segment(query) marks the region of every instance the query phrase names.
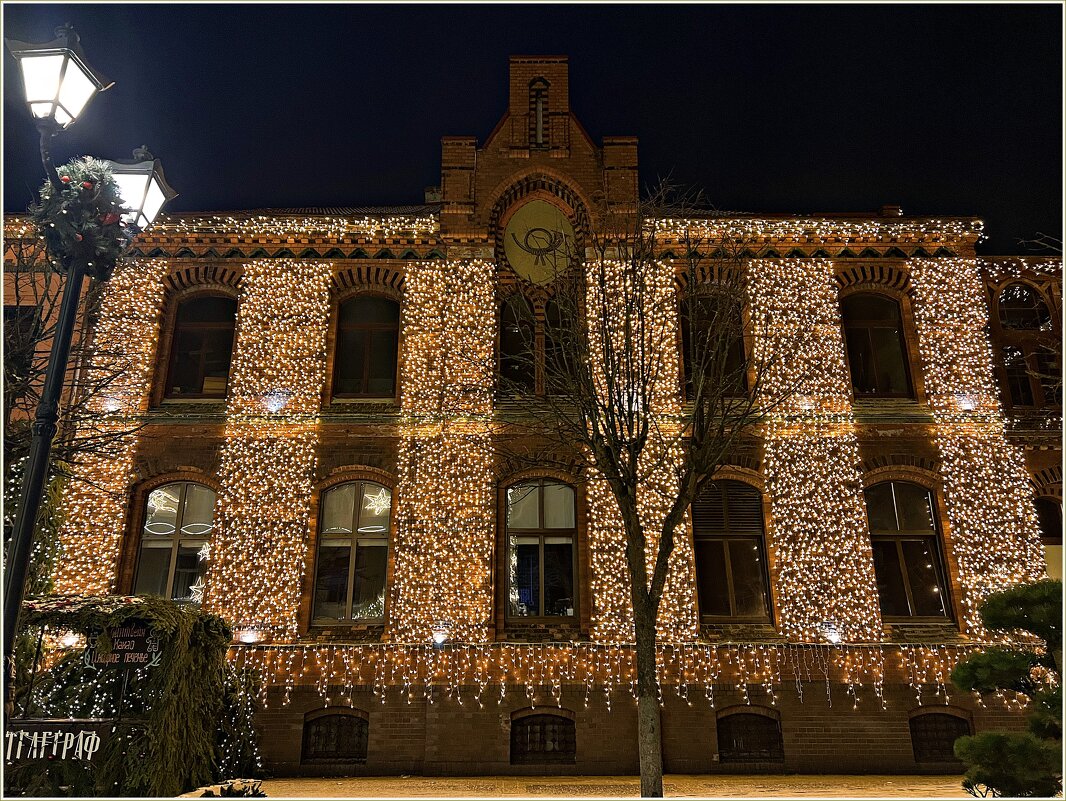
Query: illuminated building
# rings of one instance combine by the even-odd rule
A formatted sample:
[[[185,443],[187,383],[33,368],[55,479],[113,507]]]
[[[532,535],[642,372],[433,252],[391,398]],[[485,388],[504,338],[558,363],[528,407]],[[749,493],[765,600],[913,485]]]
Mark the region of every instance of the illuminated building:
[[[57,592],[156,592],[202,604],[228,617],[237,632],[231,658],[263,672],[262,748],[269,768],[288,773],[618,773],[635,771],[637,754],[626,599],[617,582],[624,558],[608,494],[576,469],[508,470],[491,448],[495,371],[516,369],[513,303],[528,303],[537,321],[553,313],[537,254],[555,247],[554,232],[579,242],[597,225],[596,209],[632,206],[637,194],[637,139],[609,136],[597,147],[569,111],[566,58],[512,58],[509,110],[483,145],[468,136],[442,139],[442,186],[421,207],[277,210],[172,216],[138,239],[136,253],[108,285],[94,339],[129,362],[123,378],[98,406],[120,431],[139,418],[121,459],[90,465],[96,483],[69,491]],[[795,217],[744,215],[656,222],[665,292],[686,231],[697,229],[709,249],[727,239],[754,243],[743,259],[752,302],[744,317],[764,336],[795,354],[767,379],[798,388],[764,425],[749,455],[724,468],[714,488],[695,505],[668,589],[661,638],[665,765],[668,772],[772,770],[839,772],[955,771],[949,744],[960,732],[1022,725],[1011,697],[982,706],[946,683],[952,664],[991,636],[976,626],[975,607],[988,592],[1045,575],[1045,551],[1061,576],[1060,400],[1052,379],[1061,305],[1060,261],[978,258],[979,219],[909,217],[889,205],[877,213]]]

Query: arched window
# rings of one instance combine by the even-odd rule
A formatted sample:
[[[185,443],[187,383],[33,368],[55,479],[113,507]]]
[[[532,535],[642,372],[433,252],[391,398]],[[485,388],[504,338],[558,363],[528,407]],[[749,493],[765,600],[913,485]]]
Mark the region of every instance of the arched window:
[[[576,607],[575,563],[576,555],[574,545],[576,534],[575,495],[573,487],[557,482],[540,479],[511,486],[506,491],[506,527],[508,614],[513,617],[545,617],[574,616]]]
[[[941,619],[949,617],[948,585],[941,556],[933,495],[928,489],[909,482],[889,481],[873,485],[864,491],[873,549],[874,563],[882,613],[886,619],[928,618]]]
[[[214,527],[216,493],[208,487],[190,482],[175,482],[155,488],[148,496],[133,593],[155,595],[180,601],[198,603],[202,600],[206,563],[210,556],[209,539]]]
[[[501,305],[500,314],[500,373],[504,390],[513,389],[529,392],[534,391],[536,374],[535,320],[532,308],[522,295],[514,294]]]
[[[954,743],[957,738],[972,734],[969,722],[960,716],[944,713],[931,712],[914,715],[909,722],[915,762],[961,762],[954,754]]]
[[[1035,289],[1023,283],[1015,282],[1004,287],[997,296],[998,318],[1004,383],[1007,394],[1006,400],[1011,407],[1042,407],[1046,405],[1061,405],[1061,350],[1055,347],[1054,319],[1046,303]]]
[[[782,735],[779,722],[776,718],[760,714],[746,713],[734,713],[721,716],[717,721],[717,734],[720,763],[784,762]]]
[[[699,394],[705,398],[719,395],[717,387],[722,387],[721,396],[734,397],[745,395],[749,389],[743,335],[742,313],[739,301],[725,292],[710,292],[691,296],[682,300],[680,306],[679,323],[681,330],[683,380],[687,399],[693,399],[696,394],[696,380],[704,382]]]
[[[202,295],[187,299],[179,305],[176,315],[165,394],[166,398],[225,398],[234,340],[237,301],[231,297]]]
[[[392,493],[389,488],[371,481],[355,481],[334,486],[324,493],[320,506],[317,569],[314,592],[313,619],[320,620],[378,619],[384,617],[384,605]]]
[[[511,764],[574,764],[576,760],[576,740],[575,721],[563,716],[554,714],[530,714],[513,720],[511,726],[511,737],[510,760]]]
[[[1052,316],[1047,306],[1037,291],[1024,283],[1016,282],[1005,287],[1000,291],[998,301],[1000,323],[1004,329],[1033,331],[1052,331]]]
[[[842,302],[842,318],[853,389],[856,397],[913,397],[906,347],[899,304],[893,298],[871,293],[858,293],[846,297]]]
[[[400,314],[399,304],[390,299],[362,294],[345,302],[339,306],[333,377],[333,393],[335,397],[376,397],[387,398],[395,396]]]
[[[529,140],[531,149],[545,149],[549,147],[548,89],[550,84],[543,78],[536,78],[529,84],[530,126]]]
[[[366,762],[368,742],[368,720],[362,715],[352,710],[337,709],[326,712],[309,713],[304,722],[301,763],[340,763],[357,764]]]
[[[1041,536],[1044,547],[1047,573],[1050,578],[1061,580],[1063,576],[1063,533],[1062,510],[1061,502],[1057,498],[1049,497],[1040,497],[1035,500]]]
[[[707,486],[692,506],[693,531],[700,614],[704,619],[729,618],[737,621],[756,622],[769,622],[770,608],[764,538],[762,495],[757,489],[739,481],[724,480],[714,482]]]

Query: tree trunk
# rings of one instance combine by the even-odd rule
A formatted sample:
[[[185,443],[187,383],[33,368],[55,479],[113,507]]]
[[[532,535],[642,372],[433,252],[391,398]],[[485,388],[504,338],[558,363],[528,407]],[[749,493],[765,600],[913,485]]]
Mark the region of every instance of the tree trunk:
[[[638,715],[638,739],[641,781],[641,797],[663,798],[663,770],[661,740],[661,716],[656,675],[655,641],[656,637],[654,616],[646,611],[634,609],[635,625]]]

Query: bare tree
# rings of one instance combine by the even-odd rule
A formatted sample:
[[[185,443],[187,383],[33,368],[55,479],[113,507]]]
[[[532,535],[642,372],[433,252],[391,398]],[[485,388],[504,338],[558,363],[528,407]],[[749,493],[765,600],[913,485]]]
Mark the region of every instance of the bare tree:
[[[22,469],[30,446],[33,418],[41,396],[51,343],[57,323],[65,278],[47,256],[43,241],[11,225],[5,238],[3,339],[4,353],[4,537],[6,545],[20,498]],[[58,500],[62,487],[70,480],[92,481],[78,469],[90,458],[117,454],[124,446],[127,436],[141,426],[138,420],[102,414],[101,401],[129,367],[122,354],[94,346],[89,335],[101,301],[100,286],[95,283],[83,301],[80,326],[72,346],[56,438],[53,443],[47,496],[37,523],[37,537],[28,593],[45,591],[51,563],[56,554],[59,507]]]
[[[694,195],[681,195],[665,184],[633,211],[603,214],[583,252],[572,246],[555,267],[551,280],[535,290],[549,300],[536,315],[521,301],[506,315],[513,330],[500,333],[514,342],[521,336],[523,351],[501,353],[500,409],[507,429],[498,441],[513,463],[553,463],[563,454],[583,465],[587,481],[607,486],[622,523],[636,662],[641,793],[647,797],[663,796],[659,693],[656,660],[657,628],[676,538],[693,502],[734,454],[752,444],[756,427],[781,399],[768,396],[764,379],[774,354],[742,323],[747,301],[745,263],[761,249],[755,243],[725,236],[704,237],[708,213]],[[673,220],[668,246],[678,251],[666,257],[662,222]],[[682,222],[703,215],[693,226]]]

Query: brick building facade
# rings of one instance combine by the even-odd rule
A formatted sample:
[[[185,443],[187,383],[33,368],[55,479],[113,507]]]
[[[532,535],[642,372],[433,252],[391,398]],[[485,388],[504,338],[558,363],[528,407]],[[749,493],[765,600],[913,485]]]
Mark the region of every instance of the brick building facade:
[[[98,403],[102,421],[127,432],[124,457],[88,466],[95,483],[71,489],[55,586],[60,592],[155,592],[199,602],[227,617],[238,631],[231,658],[262,670],[264,708],[258,715],[265,761],[276,773],[630,773],[638,768],[625,612],[615,607],[617,546],[578,469],[507,471],[480,442],[492,433],[462,421],[493,414],[498,398],[462,400],[451,429],[425,415],[437,398],[456,391],[475,372],[504,367],[508,300],[518,292],[543,316],[551,300],[532,275],[545,213],[575,238],[597,227],[599,210],[624,211],[637,201],[637,139],[609,136],[597,147],[569,110],[566,58],[512,58],[509,109],[484,143],[459,135],[443,138],[441,187],[422,206],[174,215],[146,232],[109,284],[91,335],[125,360],[124,376]],[[767,428],[694,511],[677,558],[676,624],[662,646],[665,770],[684,773],[743,771],[911,772],[956,770],[949,744],[960,732],[1021,726],[1010,703],[979,705],[946,683],[952,664],[982,640],[973,609],[985,593],[1048,572],[1061,576],[1061,402],[1054,379],[1061,304],[1061,261],[976,256],[982,223],[974,218],[917,218],[887,206],[879,213],[812,217],[735,215],[679,223],[702,226],[709,259],[717,241],[744,236],[753,307],[745,318],[794,350],[796,363],[811,364],[781,426]],[[663,220],[660,259],[668,269],[683,243],[676,220]]]

